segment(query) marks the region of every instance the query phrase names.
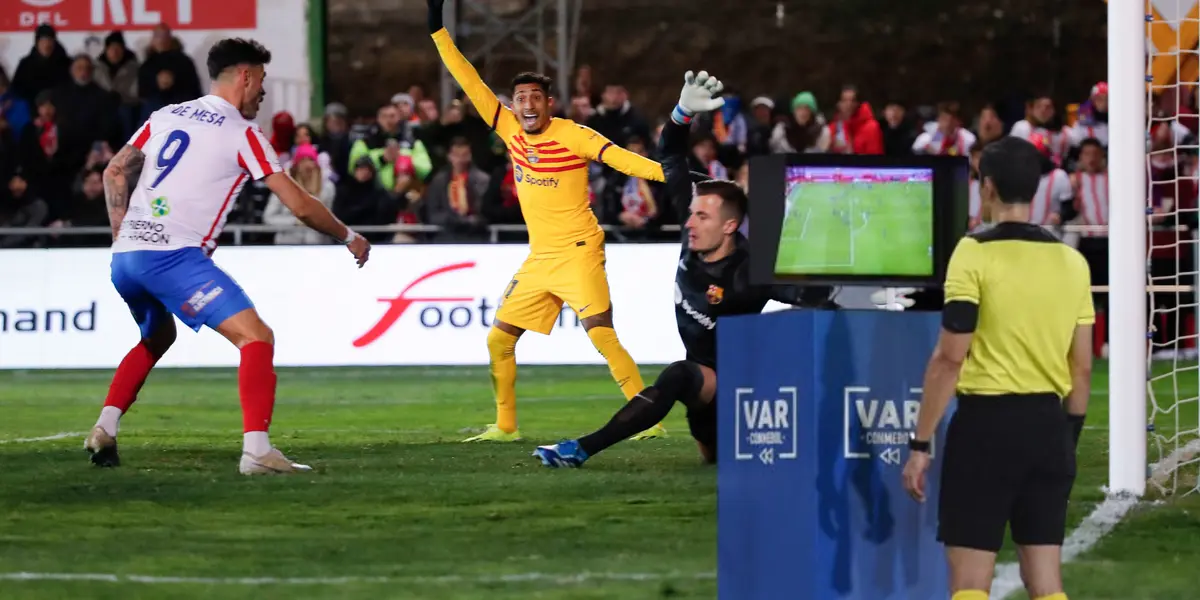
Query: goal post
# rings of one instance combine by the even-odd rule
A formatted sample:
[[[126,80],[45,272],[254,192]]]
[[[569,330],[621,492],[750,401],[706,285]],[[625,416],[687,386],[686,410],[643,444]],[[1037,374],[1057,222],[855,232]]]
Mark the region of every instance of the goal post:
[[[1146,4],[1137,0],[1107,2],[1109,111],[1109,173],[1110,189],[1108,314],[1113,316],[1109,321],[1109,493],[1144,495],[1147,477],[1147,281],[1147,98],[1148,94],[1146,36],[1148,25]]]

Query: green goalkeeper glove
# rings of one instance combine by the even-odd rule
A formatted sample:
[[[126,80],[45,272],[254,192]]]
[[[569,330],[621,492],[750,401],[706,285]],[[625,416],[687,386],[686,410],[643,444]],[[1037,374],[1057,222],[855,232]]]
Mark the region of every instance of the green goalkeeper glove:
[[[726,101],[719,95],[723,90],[723,84],[717,79],[711,76],[705,71],[700,71],[698,75],[689,70],[685,75],[685,83],[682,89],[679,102],[672,113],[672,119],[678,124],[687,124],[693,115],[702,112],[708,112],[716,110],[722,107]]]
[[[430,33],[435,33],[443,28],[444,0],[427,0],[428,8],[428,22]]]

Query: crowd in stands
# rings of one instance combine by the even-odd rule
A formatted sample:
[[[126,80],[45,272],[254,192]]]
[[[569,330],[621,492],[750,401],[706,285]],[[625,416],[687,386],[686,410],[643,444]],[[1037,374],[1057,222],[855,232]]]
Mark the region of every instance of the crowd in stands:
[[[849,85],[823,110],[826,101],[807,91],[779,97],[758,96],[748,100],[728,89],[723,109],[695,120],[692,140],[694,168],[748,185],[748,157],[776,153],[807,153],[971,155],[973,168],[983,146],[1007,134],[1030,139],[1046,156],[1042,184],[1033,203],[1033,221],[1059,232],[1087,256],[1097,285],[1106,284],[1108,203],[1107,155],[1107,85],[1101,81],[1081,104],[1058,109],[1049,96],[1032,97],[1017,115],[989,106],[967,115],[954,101],[912,109],[894,101],[876,107]],[[327,104],[318,122],[304,122],[285,112],[273,115],[265,131],[282,163],[299,183],[350,225],[424,224],[438,228],[371,234],[375,243],[488,241],[490,224],[519,225],[522,221],[512,169],[503,145],[468,102],[459,97],[444,105],[416,84],[369,115],[351,115],[342,103]],[[156,28],[145,56],[139,59],[118,30],[108,35],[98,55],[68,55],[50,24],[36,29],[33,47],[9,75],[0,64],[0,212],[0,228],[108,226],[102,179],[103,167],[153,110],[204,94],[195,64],[166,26]],[[1155,98],[1149,140],[1153,223],[1163,226],[1151,234],[1151,274],[1159,281],[1194,270],[1192,234],[1174,226],[1196,227],[1196,137],[1200,130],[1196,88],[1184,86]],[[637,110],[619,81],[597,86],[588,67],[579,68],[558,114],[589,126],[622,147],[653,158],[662,119]],[[678,233],[660,231],[663,225],[678,225],[677,207],[668,206],[658,183],[629,177],[593,163],[589,198],[600,223],[613,227],[621,240],[677,239]],[[242,243],[319,244],[332,241],[305,229],[261,183],[250,182],[243,188],[228,222],[280,226],[278,233],[244,235]],[[107,246],[110,235],[50,235],[0,235],[0,247]],[[972,169],[970,227],[979,227],[978,174]],[[524,241],[523,233],[500,235],[501,240]]]
[[[503,145],[469,104],[458,98],[443,107],[420,86],[414,86],[359,120],[340,103],[329,103],[318,123],[299,122],[289,113],[275,114],[265,131],[284,165],[300,183],[351,225],[425,224],[439,226],[441,231],[374,234],[375,242],[487,240],[487,225],[522,223],[512,172]],[[972,154],[999,136],[1016,135],[1032,140],[1047,156],[1044,187],[1035,203],[1035,220],[1052,228],[1068,221],[1099,226],[1107,223],[1106,145],[1107,87],[1100,82],[1081,106],[1059,111],[1048,96],[1029,100],[1022,119],[1006,122],[992,106],[966,116],[953,101],[913,110],[892,101],[878,109],[848,85],[824,112],[824,101],[809,91],[777,98],[759,96],[748,101],[730,90],[724,109],[696,120],[692,146],[696,165],[714,176],[747,183],[747,158],[768,153]],[[202,95],[196,65],[165,25],[156,30],[146,56],[139,60],[118,30],[109,34],[99,55],[68,56],[50,25],[36,29],[34,46],[10,77],[0,69],[0,175],[7,183],[0,206],[0,227],[47,226],[55,228],[108,225],[101,179],[103,165],[153,110]],[[661,120],[638,110],[621,84],[596,85],[585,65],[570,84],[570,101],[558,105],[561,115],[586,124],[619,145],[653,158]],[[595,163],[592,168],[591,203],[601,223],[619,228],[626,239],[655,239],[661,225],[678,224],[675,207],[666,206],[658,183],[630,178]],[[1172,184],[1154,187],[1156,203],[1169,214],[1178,194],[1175,182],[1195,173],[1195,156],[1170,150],[1196,135],[1195,97],[1164,99],[1160,116],[1171,116],[1182,106],[1180,118],[1165,120],[1152,131],[1154,178]],[[287,225],[298,222],[260,183],[244,187],[229,223]],[[104,236],[9,236],[0,237],[0,247],[105,245]],[[298,229],[243,238],[243,242],[287,244],[327,243],[322,236]],[[978,219],[977,201],[972,201],[974,221]]]

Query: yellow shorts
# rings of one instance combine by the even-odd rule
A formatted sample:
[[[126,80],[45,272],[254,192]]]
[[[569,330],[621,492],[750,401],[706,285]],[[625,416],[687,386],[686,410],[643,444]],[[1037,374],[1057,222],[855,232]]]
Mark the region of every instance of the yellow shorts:
[[[608,311],[612,306],[605,268],[605,254],[603,246],[578,246],[556,255],[529,255],[505,290],[495,319],[519,328],[548,335],[562,314],[564,301],[581,319]]]

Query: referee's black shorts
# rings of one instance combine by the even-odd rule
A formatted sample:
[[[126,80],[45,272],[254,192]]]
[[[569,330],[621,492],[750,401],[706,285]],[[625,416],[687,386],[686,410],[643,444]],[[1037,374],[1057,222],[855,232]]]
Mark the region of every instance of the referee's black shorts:
[[[1011,526],[1013,541],[1019,545],[1061,545],[1064,539],[1068,498],[1075,479],[1076,467],[1073,437],[1061,399],[1053,394],[1031,394],[1027,395],[959,396],[958,407],[949,424],[942,462],[941,484],[938,501],[939,518],[938,539],[946,546],[999,552],[1007,525]]]

